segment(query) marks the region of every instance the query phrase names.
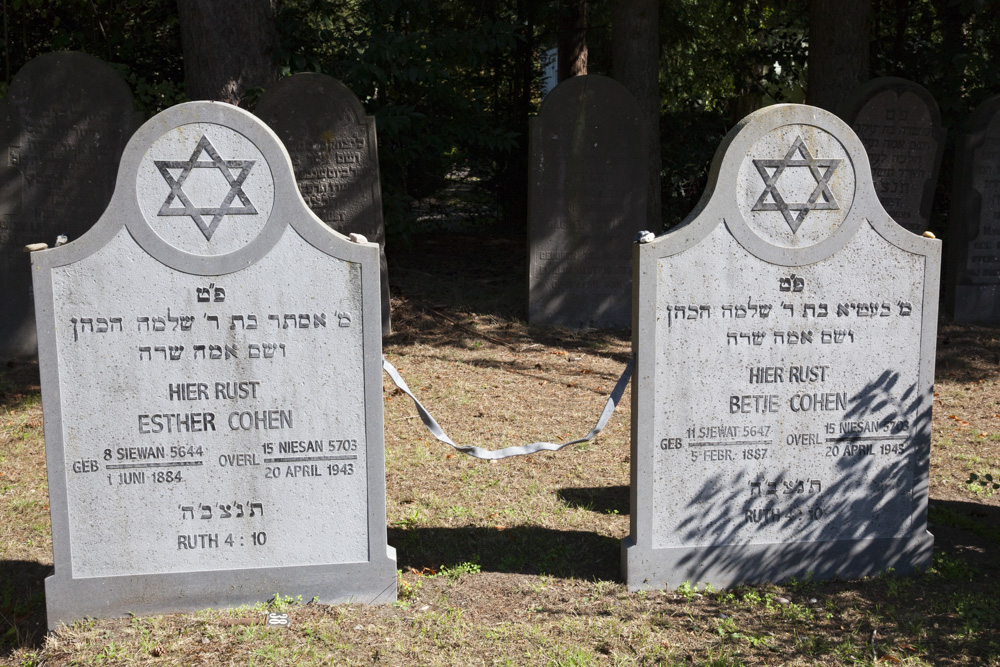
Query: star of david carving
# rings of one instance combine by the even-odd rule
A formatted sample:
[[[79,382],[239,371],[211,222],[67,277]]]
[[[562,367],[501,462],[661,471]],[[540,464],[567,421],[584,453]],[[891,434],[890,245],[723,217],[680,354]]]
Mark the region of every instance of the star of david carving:
[[[185,161],[164,161],[154,160],[154,164],[170,188],[170,192],[158,213],[161,216],[187,216],[191,218],[205,237],[209,241],[225,215],[254,215],[259,213],[242,189],[243,184],[255,164],[256,160],[223,160],[206,135],[202,135],[191,156]],[[182,188],[193,169],[217,169],[225,178],[230,188],[221,199],[221,204],[216,207],[195,207]],[[169,172],[172,168],[181,170],[176,178]],[[176,198],[182,206],[178,207],[171,206]],[[208,156],[210,160],[199,160],[203,153]],[[239,199],[241,206],[233,206],[234,199]],[[202,216],[213,216],[207,223]],[[234,177],[234,170],[238,170]]]
[[[829,187],[829,181],[843,160],[831,158],[825,159],[814,158],[800,137],[796,138],[782,160],[753,159],[753,163],[763,180],[766,187],[752,207],[752,211],[780,211],[794,235],[809,212],[815,210],[839,210],[839,205]],[[816,182],[816,186],[806,202],[786,202],[777,188],[777,182],[787,168],[808,168]],[[768,173],[768,169],[774,169],[773,173]],[[797,153],[800,157],[795,159]],[[772,201],[766,201],[770,197]]]

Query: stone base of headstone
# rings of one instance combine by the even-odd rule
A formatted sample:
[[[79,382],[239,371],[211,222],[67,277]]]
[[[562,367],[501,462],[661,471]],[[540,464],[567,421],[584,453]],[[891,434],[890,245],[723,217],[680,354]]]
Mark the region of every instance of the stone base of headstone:
[[[778,582],[791,579],[804,580],[851,579],[874,575],[892,568],[896,574],[903,575],[927,569],[932,565],[934,537],[926,530],[923,535],[911,537],[832,542],[812,542],[788,544],[710,546],[699,548],[657,549],[653,558],[651,549],[639,547],[629,538],[623,541],[621,554],[623,578],[627,581],[630,590],[649,590],[674,588],[683,583],[709,583],[717,587],[745,584]]]

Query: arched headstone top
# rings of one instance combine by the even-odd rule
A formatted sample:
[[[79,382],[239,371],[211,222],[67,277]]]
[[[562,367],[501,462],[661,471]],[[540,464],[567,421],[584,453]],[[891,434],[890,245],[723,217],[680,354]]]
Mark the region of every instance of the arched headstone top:
[[[559,83],[546,97],[539,110],[538,118],[546,121],[548,109],[556,109],[555,113],[562,117],[565,107],[577,99],[579,104],[586,104],[588,109],[617,109],[617,115],[631,118],[638,123],[640,110],[634,96],[619,82],[611,78],[600,75],[582,75],[567,79]]]
[[[341,241],[340,255],[352,253],[352,245],[343,235],[326,236],[326,228],[306,207],[296,187],[290,159],[280,140],[266,125],[250,113],[222,102],[192,102],[170,108],[141,126],[125,148],[113,199],[98,224],[77,243],[64,247],[65,262],[75,261],[104,245],[124,225],[144,250],[167,266],[191,274],[216,275],[234,272],[256,262],[276,244],[290,223],[309,241],[321,246]]]
[[[838,114],[857,133],[868,153],[873,179],[880,201],[896,222],[915,234],[922,234],[930,226],[933,203],[945,141],[946,132],[942,126],[939,108],[932,95],[918,83],[895,77],[881,77],[860,86],[847,96],[838,109]]]
[[[927,89],[918,83],[899,77],[879,77],[868,81],[857,88],[843,100],[837,111],[838,116],[850,123],[867,104],[874,98],[887,92],[893,94],[898,98],[910,95],[917,97],[929,113],[931,123],[936,127],[941,128],[941,118],[940,111],[935,99]]]
[[[24,65],[11,82],[6,99],[18,105],[27,104],[37,107],[50,106],[53,99],[65,99],[84,90],[88,96],[100,96],[102,105],[118,105],[120,113],[134,115],[132,94],[127,84],[110,65],[95,56],[75,51],[57,51],[38,56]]]
[[[364,123],[367,114],[359,99],[348,87],[335,78],[319,73],[299,73],[281,79],[269,88],[263,96],[255,109],[255,115],[265,120],[270,125],[276,122],[290,124],[305,123],[307,130],[315,129],[320,132],[328,128],[314,126],[323,122],[323,119],[342,114],[348,114],[352,123]],[[294,105],[287,104],[289,96],[293,96],[296,101]]]
[[[760,259],[788,266],[800,266],[824,259],[843,247],[866,219],[897,245],[919,242],[919,237],[908,239],[880,205],[872,181],[868,158],[862,143],[848,125],[832,113],[811,106],[786,104],[767,107],[749,115],[726,136],[714,158],[705,195],[694,212],[687,220],[689,243],[693,245],[723,220],[740,245]]]

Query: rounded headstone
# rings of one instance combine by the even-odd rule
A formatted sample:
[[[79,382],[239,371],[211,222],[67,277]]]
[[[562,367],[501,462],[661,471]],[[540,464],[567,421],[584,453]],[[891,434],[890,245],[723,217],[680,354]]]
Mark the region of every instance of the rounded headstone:
[[[111,67],[93,56],[76,52],[54,52],[32,59],[16,74],[0,107],[0,219],[0,310],[0,358],[35,355],[36,336],[31,293],[30,261],[21,250],[30,243],[54,244],[58,235],[77,239],[95,223],[111,199],[121,151],[139,123],[129,87]]]
[[[932,95],[921,85],[903,78],[883,77],[869,81],[853,91],[839,107],[838,114],[858,135],[865,147],[871,164],[873,181],[880,200],[885,208],[896,222],[913,233],[920,234],[928,229],[945,141],[945,135],[938,106]]]

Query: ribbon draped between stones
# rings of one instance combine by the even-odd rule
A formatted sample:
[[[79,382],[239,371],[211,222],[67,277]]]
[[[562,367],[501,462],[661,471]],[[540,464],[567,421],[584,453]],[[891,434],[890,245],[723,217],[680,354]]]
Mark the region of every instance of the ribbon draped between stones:
[[[438,440],[451,446],[461,453],[480,459],[493,460],[532,454],[541,451],[558,451],[568,446],[590,441],[603,430],[618,404],[630,379],[634,363],[634,357],[630,359],[607,400],[604,408],[594,428],[584,437],[560,444],[537,442],[521,446],[514,446],[496,450],[491,450],[473,446],[461,446],[452,441],[432,416],[411,391],[395,367],[383,357],[382,366],[397,387],[412,399],[420,417],[428,431]]]

